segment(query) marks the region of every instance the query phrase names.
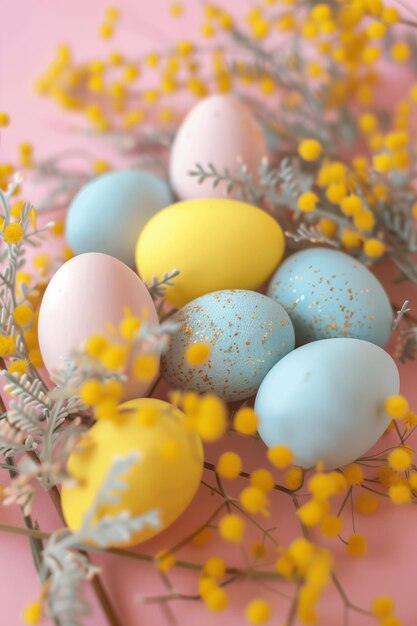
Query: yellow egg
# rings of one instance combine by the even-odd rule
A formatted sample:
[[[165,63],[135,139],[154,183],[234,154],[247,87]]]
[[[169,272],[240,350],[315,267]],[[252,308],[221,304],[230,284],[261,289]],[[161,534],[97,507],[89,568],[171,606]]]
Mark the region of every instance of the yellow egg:
[[[136,248],[136,264],[141,277],[151,283],[154,276],[162,278],[165,273],[177,268],[181,273],[175,280],[175,285],[167,288],[166,296],[169,303],[179,307],[204,294],[223,289],[241,289],[256,290],[265,282],[277,266],[283,256],[285,244],[283,232],[276,220],[263,210],[248,204],[230,199],[195,199],[177,203],[157,213],[145,226],[138,240]]]
[[[187,507],[198,489],[203,469],[203,452],[201,440],[184,425],[185,416],[180,410],[163,401],[150,398],[141,398],[124,403],[121,408],[132,409],[132,413],[126,413],[120,421],[102,420],[95,423],[69,458],[68,471],[75,480],[75,485],[64,485],[61,493],[63,513],[68,526],[73,532],[80,528],[85,514],[91,506],[111,466],[115,456],[124,456],[132,452],[139,452],[140,458],[131,468],[126,478],[127,488],[119,493],[120,499],[116,504],[106,504],[100,507],[99,516],[114,515],[126,509],[133,517],[158,508],[162,524],[161,528],[146,527],[122,545],[131,545],[144,541],[157,534],[177,519]]]

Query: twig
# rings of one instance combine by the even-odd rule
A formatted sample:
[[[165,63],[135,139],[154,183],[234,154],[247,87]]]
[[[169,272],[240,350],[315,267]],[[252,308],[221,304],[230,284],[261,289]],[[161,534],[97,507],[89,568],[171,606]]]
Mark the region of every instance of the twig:
[[[244,569],[233,567],[226,567],[225,572],[233,576],[257,579],[284,580],[278,572],[271,571],[260,571],[253,568]],[[89,552],[107,553],[117,556],[149,563],[155,563],[154,556],[147,554],[128,550],[120,548],[109,548],[89,547]],[[49,538],[51,533],[46,532],[35,529],[31,529],[2,524],[0,524],[0,532],[39,539],[45,540]],[[176,560],[172,567],[197,571],[202,571],[203,564],[181,560]]]
[[[340,516],[344,509],[351,495],[353,489],[354,488],[350,487],[346,494],[344,499],[341,505],[337,514],[338,518]]]
[[[294,491],[283,486],[278,484],[274,484],[273,489],[280,491],[289,495],[290,495],[295,492]],[[204,464],[204,468],[214,472],[216,472],[216,467],[214,464],[205,461]],[[239,476],[249,479],[250,479],[250,473],[244,471],[240,471],[242,472],[239,472]],[[302,485],[300,485],[295,491],[299,491],[297,490],[300,489]]]

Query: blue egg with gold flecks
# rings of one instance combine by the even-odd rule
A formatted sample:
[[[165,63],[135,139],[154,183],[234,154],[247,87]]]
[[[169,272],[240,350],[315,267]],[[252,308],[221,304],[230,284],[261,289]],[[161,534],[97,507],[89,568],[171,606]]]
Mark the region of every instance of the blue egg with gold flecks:
[[[69,206],[66,223],[66,235],[68,243],[75,253],[100,252],[117,258],[129,266],[134,266],[136,241],[147,221],[159,211],[172,203],[173,199],[169,186],[162,178],[145,171],[129,169],[107,173],[94,179],[83,187],[74,198]]]
[[[294,348],[294,332],[290,318],[281,305],[264,295],[249,290],[221,290],[204,295],[187,304],[172,317],[172,321],[179,324],[179,328],[171,337],[168,348],[162,359],[162,371],[164,377],[174,388],[214,394],[226,401],[244,400],[255,394],[265,376],[274,365]],[[195,366],[190,365],[186,358],[186,352],[190,345],[199,342],[209,344],[211,351],[208,360],[202,364]]]
[[[383,347],[390,337],[393,319],[392,310],[389,299],[383,287],[374,274],[360,262],[352,257],[339,251],[322,248],[311,248],[292,255],[279,267],[268,286],[268,296],[276,300],[286,309],[293,323],[297,345],[328,338],[355,338],[364,340]]]

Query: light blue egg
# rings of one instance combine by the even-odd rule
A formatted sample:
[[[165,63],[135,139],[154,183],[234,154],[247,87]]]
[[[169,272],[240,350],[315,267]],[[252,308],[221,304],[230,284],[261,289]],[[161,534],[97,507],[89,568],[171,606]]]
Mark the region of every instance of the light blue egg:
[[[290,320],[284,309],[272,299],[255,292],[243,290],[223,290],[204,295],[190,302],[173,316],[172,321],[179,323],[180,328],[171,338],[168,349],[163,357],[162,366],[163,375],[172,386],[179,389],[213,393],[226,401],[243,400],[255,394],[262,380],[273,365],[294,348],[294,331]],[[194,343],[207,343],[211,349],[210,357],[204,364],[193,367],[187,361],[185,355],[187,348]]]
[[[390,336],[393,318],[392,309],[387,294],[378,279],[361,263],[350,256],[338,251],[322,248],[310,248],[290,256],[278,269],[272,278],[268,287],[268,295],[282,304],[290,316],[294,327],[297,345],[332,337],[350,337],[365,340],[384,347]]]
[[[384,411],[384,402],[388,395],[399,393],[399,374],[393,359],[381,348],[369,342],[350,338],[344,339],[336,338],[323,340],[304,345],[287,355],[272,368],[263,381],[256,396],[255,411],[259,420],[258,433],[269,448],[278,445],[286,445],[293,451],[295,464],[305,468],[311,467],[321,460],[327,470],[353,462],[374,445],[391,421]]]
[[[66,224],[66,237],[71,248],[78,254],[89,252],[99,252],[108,254],[117,258],[129,266],[135,266],[135,247],[138,236],[145,224],[154,214],[172,203],[173,199],[169,186],[164,180],[148,172],[133,169],[110,172],[94,179],[83,187],[73,199],[68,210]]]

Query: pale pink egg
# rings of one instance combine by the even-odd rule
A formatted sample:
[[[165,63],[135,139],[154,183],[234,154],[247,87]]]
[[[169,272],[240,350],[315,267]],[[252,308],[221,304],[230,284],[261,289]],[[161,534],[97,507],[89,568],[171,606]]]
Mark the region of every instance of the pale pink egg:
[[[117,328],[122,320],[126,306],[135,315],[145,320],[150,327],[158,326],[158,316],[152,299],[146,287],[139,277],[127,266],[116,258],[100,253],[86,253],[75,257],[66,262],[56,273],[51,280],[46,290],[41,304],[38,329],[40,350],[46,367],[50,373],[64,364],[63,357],[82,345],[85,340],[94,334],[105,333],[108,337],[112,336],[106,328],[111,323]],[[144,395],[151,384],[137,381],[128,369],[128,379],[124,386],[124,399],[136,398]]]
[[[249,108],[232,95],[213,95],[198,103],[185,118],[178,130],[172,148],[170,158],[170,178],[175,194],[182,200],[205,197],[226,197],[226,184],[222,182],[217,187],[213,188],[213,179],[207,179],[199,185],[198,177],[189,175],[191,171],[195,171],[197,162],[207,171],[212,163],[221,174],[226,169],[233,175],[238,171],[239,163],[244,163],[251,174],[256,178],[263,157],[267,156],[267,147],[263,133]]]

